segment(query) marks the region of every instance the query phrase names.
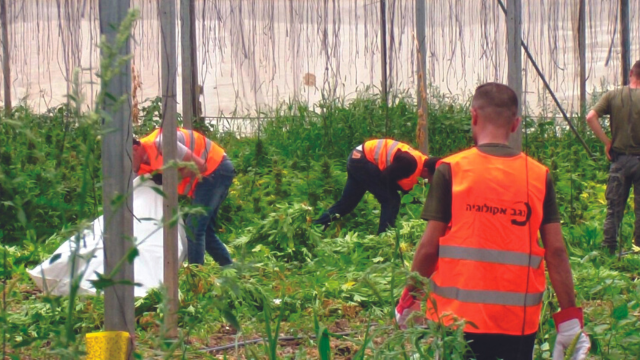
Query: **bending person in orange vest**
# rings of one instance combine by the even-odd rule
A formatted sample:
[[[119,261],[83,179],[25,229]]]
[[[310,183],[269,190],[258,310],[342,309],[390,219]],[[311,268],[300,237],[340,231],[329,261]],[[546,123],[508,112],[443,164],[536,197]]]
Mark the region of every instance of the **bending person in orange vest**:
[[[418,181],[418,177],[429,178],[435,169],[438,158],[430,158],[406,144],[389,139],[369,140],[354,149],[347,160],[347,181],[341,197],[337,202],[317,219],[313,223],[327,226],[333,219],[344,216],[354,210],[367,191],[371,192],[381,204],[381,209],[378,233],[386,231],[388,227],[395,225],[395,220],[399,211],[401,200],[398,191],[409,192]]]
[[[234,167],[222,148],[198,132],[179,128],[177,132],[177,159],[186,162],[193,162],[197,168],[197,172],[187,167],[178,169],[182,179],[178,187],[178,193],[192,197],[194,205],[205,207],[206,214],[202,215],[189,214],[186,222],[188,245],[188,262],[194,264],[203,264],[205,249],[220,266],[230,265],[232,261],[228,251],[216,234],[216,219],[219,208],[226,197],[235,175]],[[133,152],[133,170],[140,175],[161,171],[163,166],[161,129],[157,129],[149,135],[139,140],[134,139]]]
[[[531,359],[540,318],[545,282],[545,260],[561,311],[553,315],[558,333],[553,355],[553,360],[561,360],[575,337],[579,338],[572,360],[585,359],[590,347],[589,339],[583,332],[583,312],[576,305],[571,269],[562,234],[553,185],[547,168],[508,145],[509,136],[518,128],[520,120],[517,116],[518,100],[514,91],[503,84],[489,83],[476,88],[471,109],[473,137],[477,146],[441,160],[434,175],[422,217],[429,222],[414,257],[412,270],[430,279],[431,301],[427,301],[426,317],[433,321],[451,322],[451,314],[476,325],[466,325],[464,333],[473,354],[468,355],[480,360],[512,360]],[[403,327],[412,311],[420,311],[419,295],[413,284],[409,284],[403,293],[396,310],[396,321]],[[539,246],[538,233],[541,237],[543,247]]]

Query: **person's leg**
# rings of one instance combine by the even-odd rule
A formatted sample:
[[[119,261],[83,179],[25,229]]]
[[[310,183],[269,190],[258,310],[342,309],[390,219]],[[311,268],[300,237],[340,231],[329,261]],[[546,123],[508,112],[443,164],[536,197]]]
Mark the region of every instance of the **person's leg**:
[[[188,259],[189,263],[204,264],[204,254],[205,250],[210,253],[219,264],[224,265],[232,262],[225,246],[215,235],[215,218],[220,205],[225,199],[234,176],[234,171],[231,163],[226,157],[216,170],[208,176],[201,179],[196,188],[192,205],[199,206],[205,208],[206,214],[198,215],[190,214],[187,219]],[[212,251],[215,251],[215,257]]]
[[[374,167],[369,168],[366,185],[366,189],[371,192],[381,205],[380,219],[379,221],[378,234],[385,232],[390,227],[395,226],[395,221],[399,212],[401,199],[397,189],[393,185],[385,184],[382,180],[381,173],[377,166],[372,164]]]
[[[361,172],[362,164],[359,160],[362,158],[353,159],[353,154],[348,158],[347,169],[347,180],[340,199],[326,211],[317,219],[313,222],[316,224],[328,225],[333,219],[334,221],[336,215],[342,217],[354,210],[363,197],[367,190],[361,180],[362,176]]]
[[[226,247],[218,237],[216,233],[216,219],[221,205],[227,197],[229,189],[235,176],[235,170],[230,160],[225,159],[214,173],[213,184],[214,190],[212,195],[210,207],[212,211],[210,219],[205,236],[205,247],[208,254],[221,266],[229,265],[233,262]]]
[[[635,156],[634,160],[635,160],[629,169],[630,175],[631,180],[633,184],[634,198],[634,210],[635,214],[634,233],[634,243],[636,246],[640,246],[640,158]]]
[[[607,202],[607,210],[606,217],[603,228],[604,237],[602,246],[607,248],[611,251],[615,251],[617,246],[618,230],[623,217],[625,208],[629,193],[631,184],[625,175],[625,171],[626,156],[621,156],[616,161],[611,164],[609,178],[605,195]]]
[[[498,359],[507,360],[532,360],[536,334],[532,334],[523,336],[517,336],[497,334],[483,334],[465,333],[464,337],[469,346],[470,351],[466,356],[467,359],[485,360],[494,360]]]
[[[396,189],[387,192],[386,196],[382,197],[377,197],[380,202],[381,208],[380,219],[379,223],[378,234],[385,232],[389,227],[395,227],[395,223],[397,216],[399,212],[401,201],[401,197]]]

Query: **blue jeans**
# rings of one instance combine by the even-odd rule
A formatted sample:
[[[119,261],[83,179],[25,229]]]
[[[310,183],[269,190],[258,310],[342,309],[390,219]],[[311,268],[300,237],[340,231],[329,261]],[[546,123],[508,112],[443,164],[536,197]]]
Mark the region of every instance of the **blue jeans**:
[[[366,159],[363,152],[358,150],[354,150],[349,157],[347,164],[347,181],[341,197],[337,202],[317,219],[314,223],[319,224],[328,225],[338,214],[341,218],[354,210],[367,191],[371,192],[381,205],[380,220],[378,230],[378,234],[385,232],[389,227],[393,227],[400,208],[401,199],[397,189],[385,183],[382,179],[382,174],[377,165]]]
[[[216,235],[216,219],[220,206],[228,195],[228,191],[235,175],[235,171],[233,165],[229,159],[225,156],[223,160],[213,173],[201,179],[196,187],[192,204],[198,206],[205,208],[206,215],[198,215],[190,214],[187,219],[188,261],[192,264],[203,264],[205,249],[221,267],[232,263],[230,255],[226,247]]]

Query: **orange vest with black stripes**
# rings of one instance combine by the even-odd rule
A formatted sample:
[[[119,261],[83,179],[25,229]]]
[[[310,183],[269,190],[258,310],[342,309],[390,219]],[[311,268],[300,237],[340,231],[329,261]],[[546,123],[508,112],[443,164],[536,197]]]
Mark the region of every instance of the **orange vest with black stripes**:
[[[527,335],[537,331],[546,282],[543,257],[546,251],[538,245],[538,236],[543,214],[543,204],[546,191],[547,168],[523,154],[510,158],[490,156],[473,148],[442,160],[438,165],[445,163],[450,165],[452,180],[452,215],[448,233],[439,240],[439,257],[436,269],[431,278],[431,294],[436,305],[427,302],[427,317],[435,321],[449,313],[473,323],[476,327],[467,324],[464,331],[472,333],[486,333],[516,335]]]
[[[378,166],[381,171],[383,170],[392,163],[394,155],[400,150],[410,153],[417,160],[417,167],[415,172],[409,177],[398,181],[398,183],[403,190],[410,191],[417,182],[423,169],[424,161],[428,158],[424,154],[412,148],[408,145],[404,143],[389,139],[380,139],[378,140],[371,140],[364,143],[363,150],[366,158]]]
[[[202,176],[210,175],[219,165],[222,161],[225,154],[224,150],[215,143],[208,139],[203,135],[195,131],[178,128],[178,131],[183,134],[185,141],[185,146],[197,157],[199,157],[206,162],[206,169]],[[140,175],[161,171],[163,164],[163,158],[156,145],[155,141],[161,132],[161,128],[156,130],[140,140],[142,145],[146,151],[149,162],[149,164],[141,164],[138,173]],[[178,193],[184,195],[193,196],[198,180],[197,178],[184,178],[179,184],[178,189]]]

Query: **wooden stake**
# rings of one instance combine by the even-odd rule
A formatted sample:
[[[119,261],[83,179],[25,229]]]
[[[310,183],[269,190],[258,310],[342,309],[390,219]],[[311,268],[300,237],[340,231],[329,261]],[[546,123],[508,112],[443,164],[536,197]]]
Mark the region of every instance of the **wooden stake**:
[[[2,30],[2,43],[3,65],[4,93],[4,108],[6,117],[10,117],[12,109],[11,94],[11,82],[10,61],[9,38],[8,31],[7,8],[6,0],[0,0],[0,18]]]
[[[162,79],[162,96],[163,100],[162,109],[162,150],[165,169],[163,171],[163,189],[165,196],[163,201],[164,237],[164,284],[167,290],[169,308],[165,318],[166,336],[170,338],[177,338],[178,287],[178,227],[171,225],[171,220],[177,214],[178,204],[177,188],[178,184],[177,168],[174,166],[166,168],[169,163],[176,159],[177,147],[177,97],[176,93],[177,85],[176,7],[175,0],[160,0],[161,24],[161,57]]]
[[[101,83],[102,90],[113,96],[106,96],[103,104],[99,104],[108,115],[103,121],[104,130],[102,145],[103,195],[104,221],[104,274],[111,274],[119,263],[129,252],[133,245],[132,197],[128,195],[133,188],[131,163],[132,145],[131,110],[130,96],[131,86],[131,72],[130,61],[126,61],[120,70],[120,74],[107,83]],[[135,336],[134,287],[131,285],[114,285],[106,288],[104,296],[105,305],[105,331],[125,331]],[[129,0],[99,0],[101,34],[105,36],[107,41],[114,44],[118,31],[118,26],[127,15],[129,8]],[[134,281],[134,265],[125,260],[113,278],[114,281]],[[112,208],[113,200],[125,195],[125,201]],[[130,46],[128,42],[120,55],[125,56],[130,53]],[[124,104],[116,104],[115,99],[119,99],[123,96],[129,97]]]
[[[522,56],[521,41],[522,11],[521,0],[508,0],[507,5],[507,40],[508,62],[508,84],[516,93],[519,99],[518,116],[521,116],[523,104],[522,103]],[[512,134],[510,138],[509,145],[518,151],[522,151],[522,125],[520,125],[517,131]]]
[[[195,23],[195,7],[194,0],[180,0],[181,38],[182,92],[182,110],[183,126],[188,129],[192,129],[192,123],[199,118],[197,102],[199,98],[198,93],[196,88],[198,84],[197,69],[197,53]]]
[[[425,154],[429,154],[428,129],[428,112],[426,70],[426,5],[425,0],[415,0],[415,18],[417,49],[417,85],[416,92],[418,116],[418,134],[417,139],[420,151]]]

